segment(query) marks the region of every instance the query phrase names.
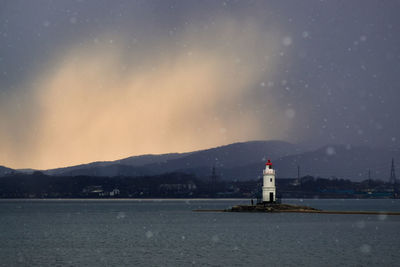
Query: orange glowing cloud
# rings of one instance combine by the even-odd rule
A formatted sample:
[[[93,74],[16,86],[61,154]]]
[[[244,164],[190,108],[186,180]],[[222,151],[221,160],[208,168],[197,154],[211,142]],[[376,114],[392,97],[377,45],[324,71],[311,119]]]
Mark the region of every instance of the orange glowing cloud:
[[[251,24],[244,25],[226,20],[209,33],[185,33],[181,38],[182,48],[169,43],[157,45],[163,47],[163,53],[153,53],[152,47],[138,51],[127,49],[123,39],[114,38],[115,43],[111,45],[104,43],[74,47],[52,60],[36,79],[34,94],[29,98],[35,106],[30,133],[23,134],[23,149],[16,149],[18,141],[11,141],[7,129],[0,129],[0,142],[4,151],[0,154],[2,164],[17,167],[50,168],[101,160],[113,160],[138,154],[180,152],[206,148],[243,140],[276,138],[290,126],[284,121],[274,128],[266,129],[264,123],[278,108],[271,97],[263,100],[267,114],[259,114],[253,110],[248,96],[262,75],[265,80],[265,68],[272,75],[272,62],[265,59],[274,43]],[[14,116],[4,117],[0,116],[5,121]],[[217,35],[224,35],[218,40]]]

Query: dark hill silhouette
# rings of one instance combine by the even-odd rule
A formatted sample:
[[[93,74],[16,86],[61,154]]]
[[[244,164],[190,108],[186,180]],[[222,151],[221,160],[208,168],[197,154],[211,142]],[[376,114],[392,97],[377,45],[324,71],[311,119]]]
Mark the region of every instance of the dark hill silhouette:
[[[186,156],[191,153],[168,153],[170,154],[152,155],[144,155],[134,156],[114,161],[100,161],[61,168],[52,169],[44,171],[47,175],[58,175],[62,174],[81,175],[108,176],[116,172],[121,172],[126,174],[124,175],[128,175],[130,169],[133,173],[134,167],[142,166],[148,164],[161,162]],[[107,169],[109,166],[109,170]]]
[[[296,155],[292,155],[278,159],[275,163],[277,169],[280,177],[296,177],[297,173],[297,165],[300,165],[301,175],[310,175],[324,177],[328,178],[333,177],[348,179],[355,181],[359,181],[368,179],[368,169],[371,170],[372,179],[389,180],[391,158],[400,159],[400,150],[392,150],[381,148],[372,148],[364,146],[334,145],[328,145],[313,151],[311,151]]]
[[[224,146],[182,154],[177,153],[173,154],[137,156],[110,162],[96,162],[88,164],[46,171],[47,174],[58,175],[90,175],[97,176],[138,175],[151,175],[177,171],[193,173],[199,176],[204,176],[209,175],[211,169],[214,165],[219,169],[227,169],[252,163],[257,162],[261,164],[268,158],[275,159],[295,153],[300,153],[300,148],[296,145],[280,141],[252,141],[250,142],[236,143]],[[228,179],[230,177],[222,177]]]
[[[332,145],[328,145],[313,151],[309,151],[295,155],[289,155],[272,161],[277,172],[277,178],[293,178],[297,177],[297,166],[300,165],[300,174],[302,177],[307,175],[328,178],[334,178],[349,179],[353,181],[360,181],[368,179],[368,169],[371,169],[371,178],[380,180],[389,181],[391,158],[400,159],[400,150],[392,150],[380,148],[373,148],[362,146]],[[234,177],[246,179],[246,177],[256,177],[261,178],[263,165],[262,167],[257,163],[252,163],[248,165],[234,168],[224,171],[227,177]]]
[[[0,176],[2,176],[15,172],[15,170],[13,169],[2,166],[0,166]]]
[[[250,141],[186,153],[176,153],[157,155],[145,155],[131,157],[114,161],[102,162],[96,162],[63,168],[48,170],[42,172],[48,175],[67,176],[77,176],[81,175],[94,176],[134,176],[157,175],[172,172],[180,172],[193,174],[202,179],[209,179],[212,167],[215,165],[219,179],[230,180],[250,180],[261,178],[264,162],[268,159],[273,160],[274,166],[277,170],[278,178],[295,178],[297,174],[297,165],[300,165],[301,176],[309,175],[330,178],[334,177],[359,181],[368,179],[368,169],[371,169],[372,179],[389,180],[391,158],[395,158],[395,164],[400,165],[400,149],[394,150],[383,148],[372,148],[364,146],[328,145],[312,151],[306,151],[293,144],[279,141]],[[0,167],[0,177],[15,170],[10,168]]]

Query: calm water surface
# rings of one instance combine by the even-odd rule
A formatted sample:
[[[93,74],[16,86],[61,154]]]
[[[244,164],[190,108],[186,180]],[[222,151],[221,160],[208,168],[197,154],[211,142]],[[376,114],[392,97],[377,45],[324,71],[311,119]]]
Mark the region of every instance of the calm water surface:
[[[196,213],[191,210],[200,208],[209,209],[226,208],[236,204],[250,202],[241,200],[65,200],[1,200],[0,205],[0,266],[210,266],[370,266],[374,265],[387,266],[400,266],[400,216],[308,214],[283,213],[279,214],[243,213]],[[283,203],[302,204],[329,210],[373,210],[400,211],[400,200],[287,200]]]

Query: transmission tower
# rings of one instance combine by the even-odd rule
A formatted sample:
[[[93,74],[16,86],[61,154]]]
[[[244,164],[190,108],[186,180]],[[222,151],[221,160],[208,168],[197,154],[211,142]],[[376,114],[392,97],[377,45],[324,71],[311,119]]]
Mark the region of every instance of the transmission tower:
[[[298,185],[301,183],[300,174],[300,167],[301,166],[297,165],[297,179],[296,179],[294,184],[297,186]]]
[[[372,183],[370,182],[372,182],[371,179],[371,169],[368,169],[368,185],[370,188]]]
[[[391,170],[390,174],[390,178],[389,182],[392,184],[396,184],[397,181],[395,173],[394,159],[392,157]]]
[[[216,189],[217,177],[215,165],[214,165],[212,169],[211,178],[211,187],[213,188],[211,188],[213,196],[217,195],[216,194]]]
[[[299,182],[300,178],[300,167],[301,166],[297,165],[297,179]]]

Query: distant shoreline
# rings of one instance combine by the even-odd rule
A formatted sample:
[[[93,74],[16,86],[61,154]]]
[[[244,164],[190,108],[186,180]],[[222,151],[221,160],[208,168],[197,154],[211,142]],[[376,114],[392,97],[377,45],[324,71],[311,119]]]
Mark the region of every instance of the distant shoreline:
[[[249,201],[252,199],[242,198],[0,198],[0,202],[3,201],[49,201],[47,200],[61,201],[65,200],[70,201],[111,201],[109,200],[116,201],[151,201],[155,202],[160,201],[242,201],[244,200]]]
[[[5,201],[49,201],[47,200],[61,201],[65,200],[72,201],[111,201],[109,200],[116,201],[248,201],[250,202],[252,198],[0,198],[0,202]],[[396,200],[392,198],[285,198],[281,200],[317,200],[315,201],[322,200],[387,200],[391,199]]]

